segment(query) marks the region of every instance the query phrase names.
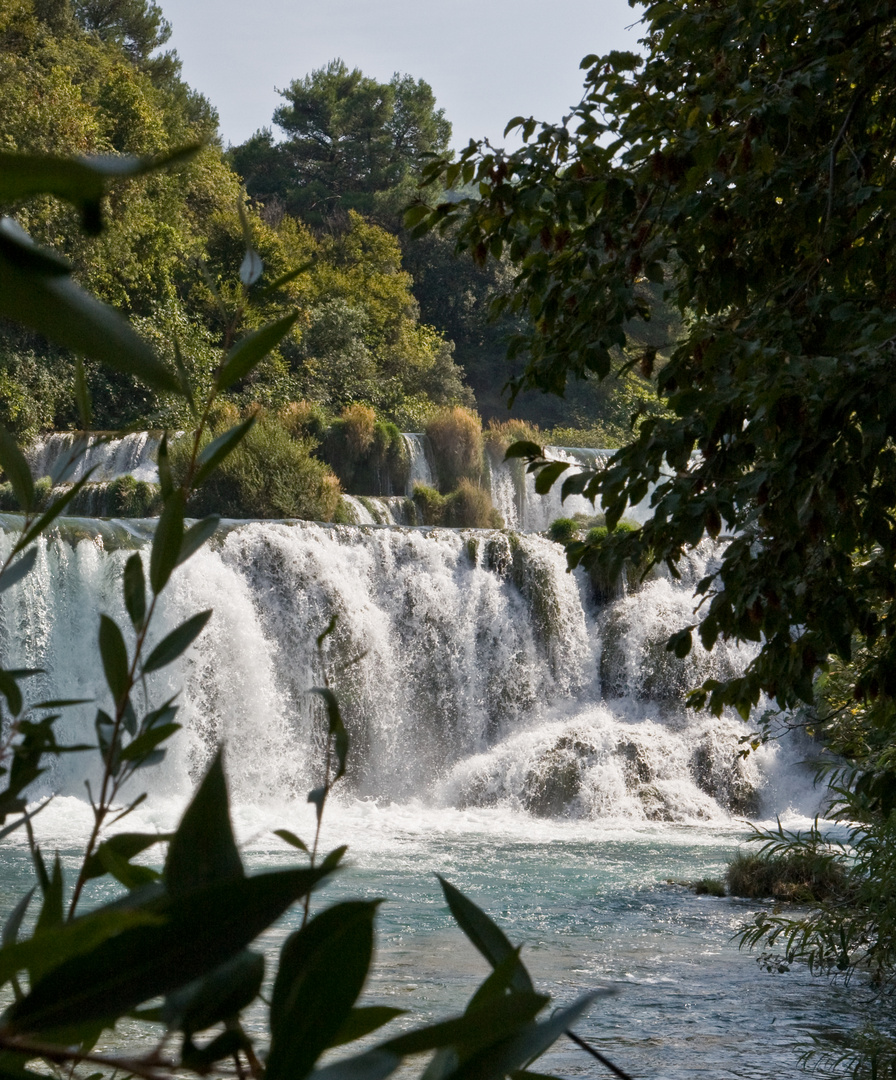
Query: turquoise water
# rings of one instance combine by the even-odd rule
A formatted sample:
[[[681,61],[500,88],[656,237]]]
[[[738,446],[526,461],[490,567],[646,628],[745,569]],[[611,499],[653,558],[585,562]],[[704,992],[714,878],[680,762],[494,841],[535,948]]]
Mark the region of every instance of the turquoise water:
[[[756,902],[698,896],[678,882],[722,875],[727,860],[746,836],[742,827],[718,828],[544,821],[506,813],[436,813],[418,805],[386,807],[359,803],[329,807],[323,846],[349,841],[347,868],[313,899],[315,909],[345,897],[384,898],[378,918],[378,949],[365,996],[367,1004],[390,1004],[410,1011],[394,1024],[405,1027],[460,1011],[487,967],[451,919],[433,873],[441,873],[489,912],[522,949],[537,986],[565,1005],[586,990],[603,986],[616,992],[599,1000],[575,1030],[635,1077],[677,1080],[684,1077],[743,1078],[796,1075],[813,1035],[835,1035],[856,1026],[867,1003],[864,990],[838,988],[798,967],[774,975],[761,969],[753,955],[738,950],[731,937],[757,908]],[[238,823],[257,831],[244,839],[246,861],[254,869],[293,862],[294,852],[258,833],[258,817],[237,814]],[[603,1076],[606,1070],[565,1039],[538,1066],[565,1076]],[[27,852],[15,845],[4,850],[2,900],[6,912],[31,883]],[[266,936],[265,947],[272,951],[301,917],[295,910]],[[69,848],[62,861],[74,868],[77,849]],[[144,1038],[136,1028],[123,1032],[127,1042]]]

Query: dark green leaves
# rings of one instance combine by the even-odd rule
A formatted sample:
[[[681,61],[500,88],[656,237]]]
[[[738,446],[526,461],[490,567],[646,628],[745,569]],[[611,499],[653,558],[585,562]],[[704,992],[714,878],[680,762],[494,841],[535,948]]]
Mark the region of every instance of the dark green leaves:
[[[546,465],[539,471],[535,481],[535,489],[537,494],[545,494],[550,490],[554,483],[562,473],[570,468],[570,463],[558,461],[554,461]]]
[[[265,961],[263,955],[246,949],[212,971],[168,996],[161,1014],[170,1029],[183,1031],[188,1038],[197,1032],[205,1030],[222,1021],[232,1020],[258,995],[264,977]]]
[[[271,1046],[266,1073],[267,1080],[302,1080],[311,1070],[320,1053],[334,1042],[347,1021],[367,975],[373,949],[373,919],[378,903],[357,901],[340,904],[326,910],[289,938],[283,948],[271,1002]]]
[[[223,768],[222,755],[219,750],[205,776],[169,845],[164,875],[167,889],[174,895],[214,881],[229,881],[241,879],[244,873],[241,861],[234,839],[229,817],[229,802]]]
[[[293,314],[275,321],[260,329],[249,334],[234,345],[228,353],[218,373],[216,384],[219,391],[226,390],[247,375],[261,359],[277,346],[290,330],[297,319],[297,315]]]
[[[471,942],[489,962],[494,967],[506,962],[512,965],[511,987],[518,992],[534,992],[530,976],[504,933],[482,910],[442,877],[437,875],[447,902],[452,914]]]
[[[5,568],[0,576],[0,593],[5,591],[23,579],[34,567],[37,557],[37,548],[30,548],[20,558],[14,561]]]
[[[255,422],[255,417],[251,416],[240,424],[224,432],[205,447],[198,456],[196,473],[194,479],[194,486],[200,486],[213,471],[239,444],[251,428]]]
[[[123,575],[123,589],[125,606],[134,628],[139,631],[143,628],[146,612],[146,597],[145,580],[142,559],[139,553],[134,553],[128,558]]]
[[[119,833],[100,844],[98,850],[86,860],[83,876],[88,880],[113,872],[112,867],[124,863],[129,864],[134,857],[158,843],[165,843],[170,838],[165,834]]]
[[[122,700],[128,692],[130,686],[128,657],[124,640],[118,625],[106,615],[100,615],[99,647],[107,683],[116,703]]]
[[[167,583],[172,572],[179,562],[184,538],[184,496],[182,490],[175,490],[167,498],[154,535],[150,559],[150,584],[153,592],[159,593]]]
[[[153,390],[180,393],[179,380],[164,366],[155,353],[133,330],[127,320],[83,291],[58,265],[51,267],[51,260],[23,233],[5,219],[0,224],[0,315],[26,326],[58,344],[99,361],[116,371],[134,375]]]
[[[307,893],[327,873],[324,869],[280,871],[207,884],[180,893],[175,897],[162,897],[117,914],[124,918],[152,918],[155,923],[122,930],[52,968],[23,1000],[11,1006],[6,1015],[8,1030],[43,1032],[91,1021],[108,1023],[151,998],[169,993],[215,968],[246,947],[290,905]],[[106,908],[56,930],[50,955],[58,960],[67,943],[65,938],[78,932],[82,923],[93,920],[89,927],[102,933]],[[0,950],[0,973],[5,958]]]
[[[22,509],[27,513],[32,509],[34,500],[34,485],[29,466],[24,456],[16,442],[5,426],[0,423],[0,467],[5,474]]]
[[[193,155],[199,147],[190,146],[154,159],[138,158],[130,156],[114,156],[76,159],[47,155],[18,154],[9,152],[0,152],[0,202],[13,202],[38,194],[50,194],[70,202],[81,211],[83,229],[96,235],[101,229],[101,201],[110,179],[118,177],[134,177],[183,160]]]
[[[184,533],[178,560],[178,565],[186,561],[210,539],[220,523],[220,517],[212,515],[193,523]]]
[[[193,616],[165,637],[152,651],[143,665],[143,672],[148,673],[161,668],[171,663],[181,655],[192,643],[202,631],[212,614],[210,609]]]

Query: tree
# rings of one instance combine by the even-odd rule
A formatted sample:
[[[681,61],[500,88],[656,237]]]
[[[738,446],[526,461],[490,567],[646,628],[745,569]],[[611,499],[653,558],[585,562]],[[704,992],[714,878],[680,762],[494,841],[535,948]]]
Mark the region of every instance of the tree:
[[[326,1050],[372,1035],[404,1010],[356,1007],[372,961],[377,900],[339,902],[310,917],[310,893],[336,871],[346,848],[318,857],[319,826],[329,791],[345,772],[349,743],[336,698],[326,686],[316,690],[325,720],[323,783],[308,794],[317,811],[318,831],[310,847],[286,829],[277,834],[308,864],[247,876],[231,825],[221,750],[214,757],[173,835],[108,832],[143,800],[142,794],[123,805],[125,785],[140,769],[163,758],[167,741],[178,728],[176,696],[154,703],[153,674],[175,662],[199,636],[213,612],[200,611],[158,641],[157,604],[177,567],[210,539],[220,520],[214,515],[186,525],[188,499],[251,433],[253,417],[206,441],[216,397],[248,372],[291,329],[296,313],[242,335],[220,355],[209,395],[199,397],[181,361],[174,372],[131,329],[126,320],[75,285],[65,262],[4,219],[0,228],[0,311],[62,345],[187,399],[194,425],[180,477],[173,478],[166,438],[158,449],[163,509],[148,550],[130,552],[122,576],[124,619],[100,615],[97,644],[106,681],[97,712],[95,746],[64,746],[57,743],[53,725],[72,700],[32,701],[28,669],[0,669],[0,821],[4,835],[25,829],[36,881],[7,918],[0,947],[0,981],[9,1003],[0,1020],[3,1071],[22,1080],[46,1080],[63,1068],[72,1076],[136,1075],[151,1080],[212,1073],[274,1080],[350,1076],[358,1080],[384,1080],[412,1056],[434,1053],[423,1073],[458,1080],[473,1075],[488,1080],[517,1076],[571,1026],[602,991],[592,993],[538,1021],[550,998],[537,992],[518,952],[489,917],[443,879],[443,897],[459,924],[492,968],[461,1016],[396,1035],[336,1063],[318,1065]],[[70,891],[58,852],[49,869],[32,830],[28,787],[60,754],[91,749],[99,758],[99,781],[87,789],[94,822]],[[72,203],[89,229],[100,230],[107,176],[154,168],[133,159],[70,160],[3,153],[0,201],[51,194]],[[0,464],[22,509],[20,528],[0,569],[0,593],[22,581],[38,563],[35,543],[83,487],[86,477],[42,507],[24,454],[6,429],[0,426]],[[299,901],[305,917],[284,943],[271,989],[261,996],[267,958],[250,948],[258,936]],[[149,1026],[152,1043],[146,1053],[96,1047],[100,1037],[124,1019]],[[248,247],[241,272],[242,302],[232,316],[232,333],[253,301],[249,289],[264,272],[258,252]],[[96,878],[118,896],[83,913],[84,886]],[[159,845],[166,849],[161,871],[133,860]],[[242,1015],[253,1005],[266,1010],[263,1034]],[[24,919],[37,893],[38,918],[23,931]],[[83,371],[79,365],[78,405],[86,415]]]
[[[720,635],[758,643],[757,656],[742,676],[698,690],[695,701],[750,710],[763,691],[784,706],[813,700],[813,675],[830,655],[849,662],[858,640],[873,646],[854,673],[858,696],[896,693],[896,637],[885,632],[896,615],[896,537],[892,509],[896,502],[896,400],[887,390],[894,375],[896,235],[891,212],[896,132],[896,16],[884,0],[867,0],[854,8],[790,1],[707,4],[695,1],[649,7],[646,60],[629,53],[587,58],[586,97],[564,125],[517,120],[529,142],[516,154],[470,146],[458,162],[431,165],[428,178],[478,183],[482,196],[410,211],[418,229],[459,222],[459,244],[480,261],[508,250],[517,270],[509,306],[530,311],[534,324],[514,342],[527,364],[513,386],[562,392],[570,378],[608,374],[635,321],[650,317],[639,282],[657,281],[686,323],[658,382],[672,416],[646,421],[605,471],[587,479],[587,493],[601,496],[612,524],[655,483],[653,519],[641,530],[608,545],[607,558],[645,557],[674,567],[687,547],[724,529],[734,534],[719,571],[701,584],[700,636],[709,647]],[[645,374],[653,367],[656,351],[648,348],[637,359]],[[674,644],[683,653],[690,639],[687,631]]]
[[[280,199],[288,211],[316,224],[331,219],[343,219],[351,208],[368,214],[376,207],[377,197],[406,187],[408,179],[419,171],[422,157],[428,153],[445,153],[452,130],[441,109],[436,109],[432,89],[425,81],[397,74],[387,83],[381,83],[337,59],[279,92],[286,102],[275,111],[273,121],[287,135],[284,142],[276,144],[270,131],[265,129],[231,153],[234,166],[244,178],[249,194],[264,203]]]
[[[678,656],[688,653],[695,629],[708,649],[721,637],[755,643],[755,656],[742,674],[695,689],[691,704],[750,713],[767,696],[785,708],[814,707],[817,676],[836,667],[844,699],[860,707],[861,737],[844,740],[821,716],[821,737],[846,754],[845,811],[864,823],[863,841],[884,853],[896,803],[896,447],[896,223],[896,9],[886,0],[843,5],[814,0],[681,0],[647,5],[643,57],[623,52],[585,58],[585,97],[563,124],[551,125],[517,117],[526,145],[509,154],[482,143],[427,169],[430,183],[473,185],[474,196],[410,211],[407,222],[416,229],[457,227],[459,246],[480,262],[508,253],[517,273],[508,306],[532,317],[512,349],[526,364],[512,392],[534,387],[562,394],[569,380],[608,375],[638,320],[650,317],[638,284],[655,281],[684,320],[657,384],[670,415],[645,419],[601,473],[567,479],[563,489],[601,497],[611,532],[595,554],[582,543],[569,547],[570,561],[598,557],[609,571],[626,562],[666,563],[673,574],[685,551],[706,536],[729,535],[718,567],[698,584],[696,619],[668,642]],[[895,970],[889,921],[865,903],[870,920],[854,940],[846,906],[818,932],[838,928],[825,959],[850,971],[875,941],[882,946],[889,978]],[[650,494],[652,518],[636,532],[612,531],[625,509]],[[882,858],[863,879],[879,902],[894,893],[892,875]],[[566,470],[524,446],[544,488]],[[657,358],[652,346],[629,363],[649,375]]]

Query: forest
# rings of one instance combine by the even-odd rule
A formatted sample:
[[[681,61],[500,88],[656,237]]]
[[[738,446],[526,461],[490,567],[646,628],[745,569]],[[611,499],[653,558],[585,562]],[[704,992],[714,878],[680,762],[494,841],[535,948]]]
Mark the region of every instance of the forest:
[[[589,1004],[583,997],[558,1022],[533,1019],[544,1005],[512,945],[483,912],[443,883],[446,904],[493,970],[456,1025],[393,1038],[345,1069],[314,1063],[345,1034],[337,1025],[294,1041],[283,1018],[299,1001],[311,1011],[310,955],[363,954],[364,966],[326,982],[353,1042],[385,1022],[353,1008],[370,960],[371,905],[308,919],[284,949],[270,1010],[271,1051],[264,1071],[237,1016],[262,985],[258,959],[242,947],[189,950],[200,906],[238,888],[260,927],[280,912],[256,896],[233,842],[220,757],[214,759],[173,836],[162,875],[134,862],[150,841],[98,841],[121,785],[173,731],[174,701],[138,716],[132,700],[141,681],[190,649],[212,612],[195,613],[148,651],[147,631],[172,572],[215,532],[219,515],[340,520],[340,492],[374,487],[373,474],[403,475],[401,431],[424,431],[443,454],[442,487],[416,493],[425,524],[501,528],[485,490],[482,449],[490,441],[534,478],[534,491],[601,501],[603,523],[555,522],[569,568],[587,570],[597,608],[688,574],[703,543],[721,545],[693,581],[697,606],[643,653],[657,678],[671,664],[747,646],[749,658],[737,668],[709,662],[675,700],[722,723],[745,722],[736,769],[790,733],[809,741],[836,831],[757,828],[764,848],[753,871],[787,907],[763,908],[739,933],[781,973],[798,964],[888,1000],[894,977],[894,570],[893,243],[893,13],[885,0],[865,0],[854,13],[819,2],[650,4],[645,55],[586,56],[583,102],[561,125],[516,118],[524,146],[508,154],[481,143],[450,154],[450,126],[425,82],[403,74],[379,84],[339,60],[293,81],[271,121],[241,147],[222,147],[212,106],[183,83],[160,8],[140,0],[9,0],[0,14],[0,95],[10,209],[40,250],[14,229],[2,235],[6,284],[70,279],[127,317],[137,334],[117,357],[109,339],[85,349],[21,287],[22,313],[6,298],[0,338],[0,455],[7,497],[25,512],[22,535],[3,567],[2,590],[25,578],[36,562],[28,548],[77,494],[36,486],[17,446],[51,429],[189,429],[187,438],[161,441],[148,585],[140,553],[129,556],[122,581],[128,635],[103,614],[98,644],[113,709],[95,720],[104,781],[68,918],[62,917],[62,869],[43,865],[20,794],[44,754],[60,754],[47,719],[28,726],[19,685],[32,671],[5,670],[0,690],[14,719],[8,812],[24,815],[43,900],[35,949],[14,944],[28,901],[7,927],[14,1001],[0,1032],[17,1078],[31,1055],[66,1063],[89,1056],[62,1047],[72,1023],[81,1047],[121,1012],[164,994],[167,1012],[139,1016],[182,1033],[180,1064],[198,1072],[229,1056],[238,1075],[283,1071],[381,1080],[408,1055],[438,1048],[429,1076],[534,1076],[526,1068]],[[515,539],[500,547],[465,542],[465,567],[511,579],[544,641],[556,646],[559,605]],[[893,1076],[894,1036],[886,1023],[849,1033],[835,1064],[862,1076]],[[85,923],[73,918],[83,885],[107,873],[133,891],[152,880],[163,892]],[[319,822],[332,784],[343,778],[350,739],[336,694],[318,686],[327,716],[324,784],[309,794]],[[279,880],[287,906],[337,867],[340,850],[316,865],[317,840],[305,876]],[[593,468],[575,469],[548,444],[616,447]],[[133,951],[135,977],[103,982],[118,931]],[[54,178],[29,180],[22,155],[67,160]],[[189,987],[153,959],[156,949],[188,956]],[[654,774],[631,743],[642,799],[658,799]],[[207,862],[190,865],[206,828],[214,838]],[[57,945],[65,980],[42,977]],[[197,1051],[192,1036],[219,1023],[225,1029]],[[800,865],[796,895],[775,873]],[[546,649],[554,680],[572,665]],[[703,761],[687,767],[718,795]],[[636,523],[625,517],[649,500],[651,513]],[[226,937],[234,924],[221,914],[214,936]],[[15,973],[28,969],[31,989],[23,995]],[[339,634],[335,615],[316,643]]]
[[[425,155],[445,153],[452,129],[424,80],[401,74],[382,85],[339,60],[292,82],[271,122],[240,147],[222,147],[214,106],[182,81],[177,55],[165,49],[170,30],[158,6],[141,0],[42,4],[9,0],[0,16],[0,120],[6,148],[28,153],[157,155],[190,145],[200,147],[190,160],[168,170],[116,182],[107,202],[107,226],[99,237],[84,235],[73,212],[48,197],[11,207],[28,234],[68,258],[77,282],[127,316],[141,335],[172,363],[175,340],[201,393],[208,391],[217,348],[234,333],[224,312],[239,291],[238,267],[249,242],[274,288],[259,286],[241,325],[247,330],[296,310],[295,325],[261,366],[222,395],[219,428],[232,416],[259,414],[268,457],[300,495],[248,498],[245,477],[233,476],[222,511],[243,516],[338,517],[337,480],[349,491],[353,465],[339,459],[340,429],[361,422],[360,440],[374,456],[386,454],[398,431],[422,431],[466,408],[478,424],[507,422],[505,346],[520,317],[490,319],[492,304],[510,282],[507,264],[478,267],[455,256],[452,238],[434,235],[412,240],[401,215],[416,189]],[[77,429],[82,423],[70,395],[75,370],[72,354],[7,321],[0,328],[0,420],[27,443],[44,431]],[[652,386],[623,373],[611,388],[592,379],[559,403],[538,393],[517,404],[513,416],[545,429],[544,440],[576,445],[618,445],[635,410],[655,408]],[[185,428],[189,419],[181,400],[148,391],[130,376],[112,375],[88,361],[86,371],[93,429]],[[243,473],[252,473],[252,444],[241,449]],[[381,432],[374,447],[368,416]]]

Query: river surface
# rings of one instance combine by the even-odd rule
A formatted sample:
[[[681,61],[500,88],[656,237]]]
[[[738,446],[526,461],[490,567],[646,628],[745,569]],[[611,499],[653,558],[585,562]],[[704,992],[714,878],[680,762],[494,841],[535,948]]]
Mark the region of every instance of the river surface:
[[[320,782],[321,719],[308,689],[326,680],[338,693],[352,740],[349,774],[325,813],[323,848],[349,844],[349,865],[314,900],[382,896],[377,953],[366,1001],[409,1008],[398,1027],[460,1011],[485,965],[453,924],[433,874],[441,873],[485,908],[523,948],[536,984],[564,1004],[593,987],[611,987],[576,1028],[636,1078],[794,1077],[813,1035],[842,1032],[861,1023],[866,1005],[862,988],[841,989],[798,968],[769,974],[731,940],[758,904],[696,895],[680,882],[718,876],[750,831],[746,820],[808,825],[820,804],[803,761],[812,746],[794,743],[768,747],[744,761],[737,752],[750,728],[735,716],[707,717],[682,708],[684,690],[708,677],[725,677],[748,661],[750,652],[721,644],[710,656],[696,646],[683,665],[663,647],[670,633],[693,620],[693,586],[720,558],[717,546],[700,545],[677,582],[660,576],[608,600],[582,573],[567,574],[562,549],[537,534],[235,522],[174,575],[153,631],[160,637],[199,609],[215,609],[208,627],[178,665],[148,679],[149,699],[157,704],[182,688],[182,726],[164,763],[139,775],[151,797],[120,826],[137,831],[172,829],[216,747],[223,742],[237,834],[250,868],[285,863],[297,856],[272,834],[283,826],[311,841],[314,821],[304,795]],[[41,697],[104,697],[95,641],[101,611],[125,625],[120,572],[131,550],[144,549],[153,524],[79,521],[62,522],[55,539],[41,542],[36,570],[2,595],[0,654],[5,665],[44,668],[32,691]],[[35,796],[55,798],[34,822],[46,851],[58,849],[71,872],[90,826],[83,782],[97,776],[86,755],[71,755],[39,781]],[[22,837],[11,836],[2,844],[0,903],[7,912],[32,882]],[[538,1066],[568,1076],[605,1074],[598,1063],[565,1041]],[[60,740],[90,741],[96,705],[73,710],[58,724]],[[265,939],[271,950],[299,917],[294,912]],[[337,628],[321,652],[315,641],[334,614]]]

